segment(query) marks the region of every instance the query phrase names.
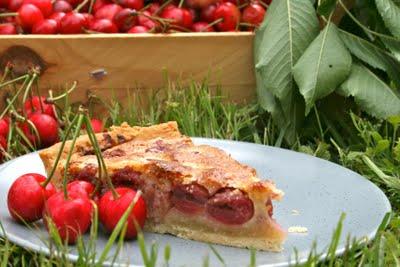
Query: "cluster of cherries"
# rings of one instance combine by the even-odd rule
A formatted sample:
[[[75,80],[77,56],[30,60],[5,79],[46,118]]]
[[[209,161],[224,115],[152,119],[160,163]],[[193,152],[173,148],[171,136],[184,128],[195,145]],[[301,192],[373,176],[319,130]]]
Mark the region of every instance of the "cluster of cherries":
[[[132,189],[124,187],[121,187],[107,191],[101,196],[96,191],[94,185],[86,181],[78,180],[68,183],[65,190],[58,191],[52,184],[50,180],[40,174],[32,173],[28,173],[17,178],[9,189],[7,202],[10,215],[19,222],[28,223],[34,222],[42,219],[48,231],[52,231],[56,230],[61,240],[69,244],[73,244],[77,241],[78,237],[88,231],[93,219],[94,208],[98,206],[98,217],[107,232],[111,232],[115,229],[125,212],[129,212],[126,221],[127,225],[125,238],[132,238],[136,237],[139,229],[143,228],[147,214],[146,205],[141,195]],[[132,206],[131,211],[126,211]]]
[[[56,0],[0,0],[0,34],[16,34],[20,33],[45,34],[69,34],[92,33],[135,33],[158,32],[202,32],[252,30],[262,22],[271,0],[183,0],[179,2],[173,0]]]
[[[18,116],[17,126],[22,132],[32,145],[38,148],[42,148],[50,146],[59,141],[59,133],[60,123],[57,121],[55,104],[51,100],[51,99],[40,96],[33,96],[25,101],[23,105],[23,109]],[[5,116],[0,119],[0,146],[3,152],[7,151],[7,139],[10,132],[10,116]],[[94,132],[98,133],[104,131],[103,122],[97,119],[91,119],[91,124]],[[2,158],[4,153],[0,153]]]

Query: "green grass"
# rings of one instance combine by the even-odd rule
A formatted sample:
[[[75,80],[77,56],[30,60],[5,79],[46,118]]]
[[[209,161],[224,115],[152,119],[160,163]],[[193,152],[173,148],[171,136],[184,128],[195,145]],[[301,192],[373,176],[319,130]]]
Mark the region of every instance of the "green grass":
[[[350,240],[343,256],[335,258],[334,253],[340,236],[341,220],[333,236],[326,261],[320,262],[320,255],[311,252],[308,262],[303,266],[400,266],[400,178],[400,135],[395,117],[390,123],[369,118],[361,114],[344,113],[340,119],[340,123],[333,123],[334,119],[321,109],[315,109],[314,114],[308,120],[296,144],[289,148],[330,160],[352,169],[366,177],[383,189],[391,201],[394,211],[383,223],[375,240],[367,244]],[[131,103],[123,108],[115,99],[105,103],[94,98],[92,102],[102,103],[108,110],[109,117],[105,118],[108,125],[117,124],[126,121],[133,125],[147,125],[176,119],[182,131],[187,135],[239,140],[270,145],[286,146],[278,130],[273,124],[269,116],[260,109],[257,104],[240,105],[228,103],[220,96],[211,96],[205,84],[193,84],[188,88],[183,88],[179,90],[169,89],[165,96],[158,93],[149,95],[148,99],[139,99],[132,92],[129,98]],[[69,266],[74,265],[65,258],[53,254],[49,257],[26,250],[11,243],[6,239],[0,239],[0,257],[2,266]],[[142,255],[146,258],[147,266],[153,266],[157,247],[153,246],[150,252],[142,248]],[[29,148],[22,149],[14,140],[10,140],[13,150],[10,154],[14,158]],[[158,251],[158,262],[168,261],[171,247],[163,251]],[[67,102],[64,114],[60,114],[65,121],[70,121],[72,108]],[[249,266],[256,266],[257,254],[252,251],[249,255]],[[93,264],[83,255],[75,265],[84,266]],[[141,101],[150,103],[146,108],[138,108]],[[203,265],[208,266],[207,257]]]

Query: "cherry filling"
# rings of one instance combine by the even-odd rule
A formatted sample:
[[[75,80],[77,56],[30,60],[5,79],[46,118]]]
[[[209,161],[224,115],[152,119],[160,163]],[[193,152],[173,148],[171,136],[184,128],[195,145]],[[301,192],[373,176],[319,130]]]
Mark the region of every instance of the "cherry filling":
[[[176,186],[173,190],[171,200],[175,208],[182,212],[190,214],[194,214],[198,213],[202,211],[209,197],[209,193],[203,186],[193,183],[194,184],[180,185]]]
[[[244,223],[248,221],[252,218],[254,214],[254,210],[253,203],[242,191],[235,189],[227,188],[218,192],[206,202],[206,210],[209,215],[218,221],[225,224],[234,225],[239,225]]]
[[[112,174],[111,179],[114,185],[119,186],[123,186],[132,187],[135,189],[141,189],[143,180],[142,182],[140,178],[141,173],[138,172],[134,170],[130,167],[126,167],[124,168],[116,171]]]
[[[96,180],[97,171],[97,167],[96,166],[92,164],[88,164],[82,169],[69,169],[70,176],[71,175],[74,179],[75,180],[82,180],[90,182],[92,182]]]
[[[273,207],[271,199],[267,199],[269,200],[266,202],[267,211],[270,217],[272,218],[273,214]]]

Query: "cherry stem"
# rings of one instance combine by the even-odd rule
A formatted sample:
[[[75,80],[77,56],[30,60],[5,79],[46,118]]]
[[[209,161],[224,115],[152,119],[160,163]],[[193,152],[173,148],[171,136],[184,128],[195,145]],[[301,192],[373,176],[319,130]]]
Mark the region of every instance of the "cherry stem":
[[[154,14],[154,15],[158,15],[166,6],[170,4],[173,0],[168,0],[164,2]]]
[[[30,120],[25,117],[18,114],[17,112],[13,111],[12,111],[10,115],[16,119],[16,120],[21,122],[28,123],[29,126],[33,131],[35,135],[37,141],[38,139],[38,147],[40,147],[40,144],[41,142],[39,133],[35,125]]]
[[[91,14],[92,12],[93,7],[96,1],[97,0],[90,0],[90,4],[88,10],[88,14]]]
[[[12,80],[6,81],[8,82],[2,83],[0,84],[0,88],[1,88],[10,84],[12,84],[24,79],[26,79],[24,78],[31,76],[28,74],[24,74],[26,75],[23,75]]]
[[[50,104],[53,104],[54,101],[58,101],[58,100],[62,99],[68,95],[73,91],[74,91],[77,85],[77,81],[74,81],[73,84],[69,90],[62,94],[58,96],[54,97],[50,97],[46,99],[46,102]]]
[[[242,8],[247,6],[250,4],[247,2],[243,4],[238,6],[238,9],[242,9]],[[260,2],[262,2],[261,0]]]
[[[178,3],[178,8],[181,8],[185,0],[180,0],[179,5]]]
[[[116,191],[108,174],[107,170],[106,165],[102,156],[101,150],[98,143],[96,136],[93,130],[89,116],[85,116],[86,122],[86,128],[88,136],[92,144],[98,162],[99,168],[99,178],[101,179],[103,175],[102,175],[104,170],[104,177],[108,186],[112,193],[115,199],[119,197],[119,195]]]
[[[244,26],[249,27],[255,28],[259,27],[255,24],[248,23],[243,22],[239,23],[240,26]]]
[[[39,75],[35,72],[33,72],[32,77],[27,85],[23,96],[22,103],[25,103],[29,93],[31,90],[32,85],[35,80],[38,76]],[[23,112],[25,117],[27,117],[26,111],[23,107]]]
[[[14,128],[16,129],[17,134],[21,136],[21,137],[28,145],[31,150],[34,150],[35,149],[33,145],[25,135],[19,127]],[[25,146],[25,150],[28,152],[31,152],[28,149],[27,150]]]
[[[63,154],[65,145],[68,138],[71,132],[73,127],[76,123],[78,119],[79,115],[75,115],[71,123],[68,127],[66,131],[65,136],[63,139],[59,150],[55,161],[52,169],[46,180],[42,183],[42,186],[45,187],[49,184],[51,180],[54,175],[56,170],[62,154]],[[70,150],[72,147],[71,145]]]
[[[209,28],[223,21],[223,18],[220,18],[208,24],[207,27],[204,28]]]
[[[35,87],[37,95],[39,98],[39,102],[40,108],[42,113],[44,113],[44,109],[41,96],[38,84],[38,79],[36,79],[35,82]],[[32,100],[34,98],[31,98],[31,102]],[[34,106],[32,105],[31,105],[32,107]]]
[[[50,97],[45,100],[45,103],[50,104],[54,114],[57,121],[60,125],[63,123],[59,117],[58,115],[57,108],[57,107],[53,101],[54,100],[50,101],[49,100],[49,99],[53,99],[53,91],[51,90],[48,91],[49,96]]]
[[[11,17],[18,16],[18,13],[16,12],[11,12],[7,13],[2,13],[1,12],[0,17]]]
[[[1,79],[0,84],[2,84],[10,72],[10,68],[9,65],[5,65],[7,66],[5,67],[3,75]]]
[[[257,2],[261,5],[266,9],[268,9],[269,6],[265,3],[263,1],[259,1]]]
[[[22,91],[26,83],[29,79],[29,75],[23,75],[25,76],[21,76],[25,79],[22,85],[17,92],[16,92],[11,100],[3,111],[0,115],[0,119],[4,117],[4,116],[13,105],[16,100]],[[2,87],[1,84],[0,87]],[[18,78],[19,79],[22,77]]]
[[[78,115],[77,123],[70,148],[65,162],[64,169],[63,182],[63,186],[64,198],[67,199],[68,199],[67,185],[67,176],[69,164],[71,159],[77,138],[79,137],[81,128],[85,118],[85,115],[81,113],[81,114]]]
[[[85,0],[81,2],[74,10],[75,12],[79,12],[81,8],[82,9],[90,0]]]

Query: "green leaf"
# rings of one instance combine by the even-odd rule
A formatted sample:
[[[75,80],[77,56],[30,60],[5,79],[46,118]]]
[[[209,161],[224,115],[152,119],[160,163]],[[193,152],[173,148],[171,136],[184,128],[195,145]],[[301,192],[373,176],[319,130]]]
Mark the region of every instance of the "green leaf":
[[[400,61],[400,40],[393,38],[387,38],[381,37],[381,39],[386,48],[390,50],[391,54],[399,61]]]
[[[400,37],[400,7],[399,7],[391,0],[375,0],[376,6],[385,24],[388,29],[394,36],[399,37]]]
[[[304,109],[303,100],[298,97],[297,89],[293,79],[292,70],[294,65],[308,46],[317,35],[319,31],[319,23],[311,0],[284,0],[282,1],[273,1],[268,10],[268,14],[259,28],[256,32],[254,44],[254,59],[256,71],[256,77],[258,98],[262,107],[271,113],[275,123],[281,130],[287,142],[291,144],[295,142],[296,134],[296,130],[304,119],[304,112],[298,112]]]
[[[398,87],[400,87],[400,62],[390,54],[384,50],[376,46],[370,42],[348,32],[340,30],[340,36],[342,40],[350,52],[358,58],[366,63],[372,67],[382,70],[388,73],[389,77],[395,82]]]
[[[333,11],[335,9],[337,0],[322,0],[317,10],[318,14],[322,15],[323,16],[328,17]]]
[[[356,63],[353,63],[351,73],[349,77],[341,86],[337,92],[345,96],[353,96],[357,104],[359,104],[363,110],[375,117],[380,118],[386,118],[400,114],[400,99],[390,87],[389,87],[373,73],[365,67]]]
[[[332,23],[328,23],[324,30],[319,35],[311,44],[297,62],[293,70],[294,77],[299,87],[300,92],[304,97],[306,105],[306,114],[308,114],[315,101],[328,95],[336,89],[348,76],[350,72],[352,60],[350,54],[339,37],[337,27]]]
[[[292,75],[292,68],[301,55],[318,33],[319,29],[319,23],[313,6],[309,0],[284,0],[280,1],[273,1],[268,10],[268,14],[260,27],[256,32],[254,51],[254,57],[257,79],[257,87],[260,98],[269,98],[267,91],[271,93],[280,100],[288,98],[290,92],[294,87],[294,83]],[[263,107],[267,109],[267,101],[262,101]]]

